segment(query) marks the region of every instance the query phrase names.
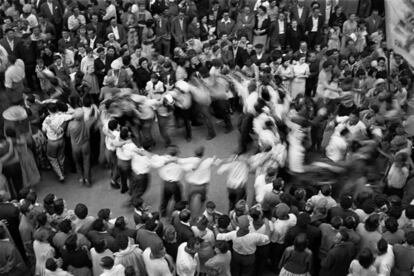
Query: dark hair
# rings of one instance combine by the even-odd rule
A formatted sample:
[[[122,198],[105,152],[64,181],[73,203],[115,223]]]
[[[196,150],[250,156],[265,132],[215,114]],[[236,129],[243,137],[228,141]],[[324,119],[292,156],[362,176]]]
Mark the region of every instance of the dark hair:
[[[343,195],[342,195],[340,199],[340,206],[344,209],[348,209],[352,207],[352,205],[353,201],[352,196],[351,196],[347,194]],[[341,134],[342,136],[342,131]],[[349,133],[349,130],[348,131]]]
[[[332,191],[332,189],[331,185],[327,184],[326,184],[322,185],[322,186],[320,190],[322,194],[322,195],[326,196],[330,196]]]
[[[195,245],[200,243],[200,239],[195,237],[191,237],[187,242],[187,247],[191,249],[194,249],[195,247]]]
[[[301,233],[297,235],[294,241],[294,249],[297,251],[301,252],[305,251],[305,250],[307,246],[307,237],[305,233]]]
[[[64,233],[68,234],[72,229],[72,225],[70,220],[69,219],[65,219],[61,221],[58,225],[59,230]]]
[[[57,215],[61,215],[64,211],[64,200],[61,198],[59,198],[54,201],[54,210]]]
[[[29,190],[29,191],[25,197],[25,199],[29,201],[31,204],[35,204],[37,199],[37,195],[35,191],[31,190]]]
[[[179,219],[184,222],[188,222],[191,217],[191,211],[187,209],[185,209],[181,211],[179,215]]]
[[[382,255],[386,253],[388,248],[388,244],[387,241],[382,238],[377,242],[377,247],[379,255]]]
[[[80,203],[76,205],[74,211],[75,215],[80,219],[85,219],[88,214],[88,210],[87,206],[81,203]]]
[[[97,215],[98,217],[99,218],[103,220],[109,220],[110,218],[110,213],[111,213],[110,209],[106,208],[99,210]]]
[[[398,226],[399,226],[397,219],[393,217],[388,217],[385,222],[385,227],[389,232],[394,233],[398,230]]]
[[[206,204],[206,208],[211,209],[215,209],[216,208],[216,204],[212,201],[208,201]]]
[[[95,220],[92,224],[92,229],[99,232],[105,230],[105,225],[103,220],[99,218]]]
[[[363,204],[362,205],[362,209],[365,213],[369,215],[370,214],[371,214],[375,211],[376,207],[374,200],[372,198],[368,198],[370,199],[365,200]]]
[[[372,253],[370,249],[368,248],[364,248],[360,253],[358,259],[358,260],[360,264],[363,268],[367,269],[371,266],[374,261],[374,258]]]
[[[372,232],[377,230],[379,226],[379,215],[377,214],[372,214],[366,219],[365,224],[365,228],[368,232]]]
[[[124,234],[119,234],[116,238],[116,242],[121,250],[123,250],[127,248],[128,247],[129,239],[128,241],[128,236]]]
[[[7,235],[6,232],[5,227],[4,229],[3,225],[0,225],[0,239],[5,239]]]
[[[346,218],[345,216],[344,222],[344,226],[348,229],[356,229],[354,228],[358,225],[357,224],[355,217],[351,216],[347,216]]]
[[[215,246],[222,254],[226,253],[229,249],[229,244],[225,241],[218,240],[217,242],[216,240]]]
[[[45,267],[45,268],[51,271],[56,271],[56,270],[58,267],[56,262],[53,258],[49,258],[46,260]]]
[[[331,219],[330,223],[335,229],[339,229],[339,227],[343,225],[343,219],[339,216],[335,216]]]
[[[409,245],[414,245],[414,232],[413,230],[409,230],[409,231],[405,233],[405,237],[406,241]]]
[[[128,127],[122,127],[120,131],[120,138],[123,140],[125,140],[129,138],[129,131]]]
[[[67,251],[72,252],[76,250],[77,248],[77,235],[75,234],[73,234],[69,236],[66,238],[65,244],[65,247]]]
[[[157,227],[156,219],[153,217],[149,218],[145,223],[145,229],[150,231],[154,231]]]
[[[125,230],[126,228],[126,224],[124,216],[121,216],[117,218],[115,222],[114,227],[119,228],[121,230]]]
[[[410,205],[406,207],[405,212],[406,217],[411,220],[414,219],[414,205]]]
[[[95,250],[97,253],[101,253],[105,251],[107,248],[107,244],[105,240],[103,239],[96,241],[94,245]]]
[[[114,265],[114,260],[113,258],[109,256],[106,256],[101,258],[101,266],[105,269],[111,269]]]
[[[43,200],[43,206],[46,212],[51,215],[54,213],[54,201],[55,195],[50,193],[51,194],[46,195],[44,199]]]
[[[108,129],[112,131],[116,129],[118,126],[118,121],[114,119],[110,119],[112,120],[109,120],[108,125]]]
[[[46,225],[47,221],[47,217],[46,213],[43,212],[43,213],[38,214],[36,218],[36,220],[39,225],[39,226],[43,226]]]
[[[225,229],[228,227],[231,221],[229,217],[230,216],[223,214],[225,215],[222,215],[218,218],[217,223],[218,228]]]

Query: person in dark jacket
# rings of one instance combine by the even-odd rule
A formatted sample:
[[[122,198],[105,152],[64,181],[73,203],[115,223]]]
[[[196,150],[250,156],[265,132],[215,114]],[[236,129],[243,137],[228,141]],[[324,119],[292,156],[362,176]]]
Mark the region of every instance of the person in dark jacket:
[[[185,209],[180,212],[179,216],[179,220],[175,220],[174,227],[176,231],[177,235],[177,242],[180,244],[184,242],[187,242],[190,238],[194,237],[194,234],[191,228],[189,223],[191,215],[191,214],[190,210],[186,209]]]
[[[338,234],[338,240],[336,244],[328,251],[327,255],[321,262],[321,269],[319,275],[322,276],[328,276],[332,275],[339,276],[347,276],[349,267],[356,254],[355,245],[349,240],[349,236],[346,231],[341,230]]]

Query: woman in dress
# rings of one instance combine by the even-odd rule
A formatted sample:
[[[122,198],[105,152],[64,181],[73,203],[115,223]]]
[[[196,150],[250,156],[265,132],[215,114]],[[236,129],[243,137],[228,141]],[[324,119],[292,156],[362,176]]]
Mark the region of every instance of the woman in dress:
[[[291,60],[289,56],[283,56],[282,59],[282,66],[279,66],[278,71],[277,69],[276,75],[280,76],[282,80],[282,84],[283,88],[289,93],[290,96],[291,90],[291,82],[294,76],[293,70],[291,64]]]
[[[33,249],[35,254],[36,262],[35,272],[35,276],[44,276],[45,274],[45,266],[46,260],[50,258],[54,258],[55,254],[55,250],[50,244],[48,241],[49,237],[49,231],[43,229],[36,232],[35,232],[34,236]]]
[[[351,39],[351,34],[355,34],[356,35],[358,27],[358,23],[356,19],[356,16],[354,13],[350,14],[348,20],[345,21],[343,25],[342,32],[343,36],[342,37],[342,45],[341,43],[342,49],[345,48],[346,42],[350,37]]]
[[[305,91],[306,79],[309,75],[309,66],[306,62],[305,64],[306,56],[304,55],[300,55],[296,64],[292,66],[294,76],[291,87],[291,95],[292,99],[294,99],[299,95],[304,95]]]
[[[309,276],[312,269],[312,253],[307,247],[307,239],[306,234],[302,233],[296,237],[294,241],[294,245],[286,248],[282,256],[279,266],[281,270],[279,276]]]
[[[350,265],[349,270],[349,274],[347,275],[354,276],[374,276],[378,275],[376,269],[373,265],[375,259],[370,249],[368,248],[364,248],[360,253],[358,257],[358,259],[353,260]]]
[[[267,47],[267,41],[269,28],[270,24],[270,20],[267,14],[267,10],[265,6],[260,6],[257,11],[256,19],[256,23],[255,27],[253,31],[254,35],[253,40],[253,45],[261,44],[265,46],[266,49]]]
[[[6,136],[12,138],[14,146],[18,155],[21,168],[22,171],[23,187],[32,187],[40,181],[40,174],[35,160],[32,151],[28,148],[25,136],[16,137],[16,133],[14,129],[8,127],[5,132],[6,132]]]
[[[94,56],[93,51],[91,48],[87,47],[86,50],[87,55],[83,58],[82,58],[80,66],[80,71],[85,74],[84,75],[83,81],[87,82],[90,88],[89,92],[94,100],[94,102],[98,102],[99,94],[100,91],[99,87],[98,80],[94,72],[94,60],[95,60]]]

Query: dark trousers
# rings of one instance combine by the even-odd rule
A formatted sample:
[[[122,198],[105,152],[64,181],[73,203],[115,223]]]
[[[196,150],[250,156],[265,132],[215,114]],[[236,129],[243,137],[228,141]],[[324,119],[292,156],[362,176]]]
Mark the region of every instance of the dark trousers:
[[[129,160],[127,161],[118,159],[117,162],[118,171],[120,176],[121,182],[121,192],[124,191],[128,190],[128,179],[130,178],[131,170],[130,162]]]
[[[305,95],[309,97],[314,97],[316,93],[317,84],[318,80],[318,76],[312,76],[306,79],[305,91]]]
[[[314,46],[321,43],[321,32],[319,31],[315,32],[309,32],[308,36],[308,40],[310,48],[313,49],[316,47]]]
[[[270,256],[270,244],[266,244],[268,245],[259,246],[257,247],[255,255],[256,256],[255,267],[254,275],[255,275],[259,276],[264,275],[264,271],[265,271],[268,259]]]
[[[255,254],[247,255],[243,255],[236,253],[238,252],[233,251],[231,262],[231,275],[234,276],[249,276],[253,275],[254,270],[255,258]]]
[[[163,56],[171,56],[171,40],[170,40],[163,38],[159,37],[161,38],[156,39],[155,42],[155,47],[159,53],[160,52]]]
[[[165,142],[167,146],[171,144],[171,140],[168,133],[168,125],[170,120],[170,116],[162,116],[157,113],[157,117],[159,130],[161,135]]]
[[[8,181],[10,194],[11,195],[11,199],[17,199],[19,191],[23,188],[22,170],[19,162],[8,164],[3,166],[3,173]]]
[[[152,135],[152,124],[154,120],[152,119],[148,119],[146,120],[140,120],[141,126],[140,124],[141,136],[141,143],[144,148],[146,148],[151,146],[155,143],[154,142]]]
[[[131,197],[140,197],[145,193],[148,188],[149,183],[150,179],[150,175],[148,173],[144,174],[138,174],[132,173],[131,176],[131,180],[129,194],[130,192]]]
[[[272,269],[274,272],[278,272],[279,270],[279,263],[286,247],[284,244],[275,243],[271,243],[270,246],[270,255],[272,267]]]
[[[213,125],[212,121],[212,117],[210,113],[209,106],[202,105],[198,105],[198,104],[194,106],[195,109],[193,110],[196,110],[200,116],[203,122],[203,123],[207,128],[207,136],[214,136],[215,134],[214,126]]]
[[[234,189],[228,188],[228,193],[229,207],[229,211],[233,210],[237,202],[242,199],[246,199],[246,188],[244,187],[239,187],[241,188]]]
[[[163,186],[162,199],[160,207],[160,210],[161,216],[165,216],[168,204],[171,199],[174,198],[174,201],[177,202],[181,201],[182,197],[181,189],[181,185],[179,182],[175,181],[164,181]]]
[[[227,100],[214,100],[212,103],[213,110],[216,117],[224,120],[225,126],[225,127],[227,130],[231,130],[233,128],[230,115],[230,108],[229,101]]]
[[[77,172],[81,175],[82,179],[85,179],[89,181],[90,184],[91,180],[91,163],[90,161],[91,151],[89,142],[87,142],[81,145],[77,145],[72,143],[72,148],[73,160],[74,160]]]
[[[192,138],[192,134],[191,123],[192,113],[190,109],[185,110],[178,107],[176,107],[175,110],[175,114],[177,118],[177,119],[181,119],[185,122],[184,123],[186,134],[186,138]]]
[[[105,152],[106,160],[109,166],[111,174],[111,181],[112,183],[116,182],[116,181],[119,176],[117,170],[117,162],[116,151],[111,151],[107,149],[105,149]]]
[[[239,147],[239,154],[244,153],[247,151],[248,146],[252,140],[250,136],[250,133],[252,129],[254,116],[251,114],[244,114],[241,118],[239,129],[240,130]]]

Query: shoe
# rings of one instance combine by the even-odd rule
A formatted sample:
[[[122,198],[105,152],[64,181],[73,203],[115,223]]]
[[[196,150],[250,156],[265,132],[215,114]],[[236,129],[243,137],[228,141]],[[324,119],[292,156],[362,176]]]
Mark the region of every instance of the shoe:
[[[59,182],[63,183],[65,179],[66,178],[62,176],[62,177],[59,178]]]
[[[211,140],[215,138],[216,136],[216,134],[210,134],[212,135],[208,135],[206,138],[206,140]]]
[[[127,192],[128,192],[129,189],[127,188],[125,189],[121,189],[120,193],[123,194]]]
[[[226,127],[224,133],[227,134],[233,131],[235,129],[232,127],[228,127],[227,129]]]
[[[110,186],[115,189],[120,189],[120,185],[116,182],[115,181],[111,181]]]
[[[187,138],[186,136],[186,141],[189,142],[191,142],[192,138],[193,137],[189,136]]]
[[[196,126],[201,126],[204,124],[202,122],[194,121],[190,124],[193,126],[198,127]]]
[[[85,178],[84,184],[86,187],[90,187],[93,185],[86,179]]]

